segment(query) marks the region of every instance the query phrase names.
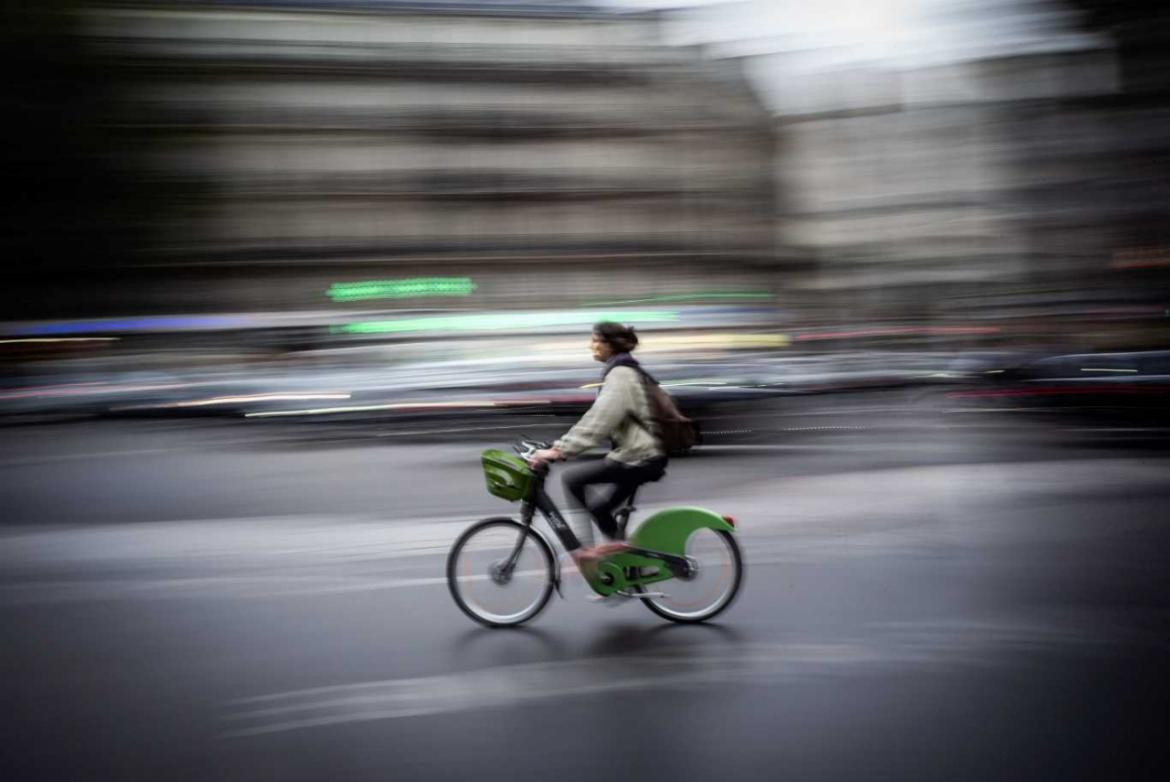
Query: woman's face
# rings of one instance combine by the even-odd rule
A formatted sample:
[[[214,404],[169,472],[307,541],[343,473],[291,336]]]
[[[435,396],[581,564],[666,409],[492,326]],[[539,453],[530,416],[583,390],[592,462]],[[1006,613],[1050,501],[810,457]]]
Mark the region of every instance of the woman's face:
[[[590,345],[593,358],[597,361],[604,362],[614,355],[614,351],[611,345],[601,338],[596,333],[592,337]]]

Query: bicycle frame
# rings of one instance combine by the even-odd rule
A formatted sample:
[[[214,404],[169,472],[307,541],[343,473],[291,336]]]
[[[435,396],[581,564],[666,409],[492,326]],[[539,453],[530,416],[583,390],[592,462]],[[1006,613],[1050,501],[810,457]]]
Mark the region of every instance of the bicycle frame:
[[[555,503],[544,489],[545,474],[538,473],[534,479],[529,499],[522,501],[521,510],[522,521],[526,526],[530,526],[536,511],[539,511],[562,544],[566,551],[572,551],[582,545],[560,512]]]
[[[687,579],[694,575],[694,564],[686,557],[632,545],[629,551],[613,555],[600,563],[595,578],[587,578],[593,589],[603,595],[676,577]],[[582,545],[544,488],[545,473],[540,473],[535,476],[528,499],[521,502],[521,522],[525,530],[545,538],[533,525],[534,512],[539,511],[568,552],[578,548]],[[520,554],[526,532],[518,537],[515,547],[500,569],[510,575]],[[560,595],[560,569],[558,560],[554,574],[554,585]],[[653,571],[646,574],[645,569]]]
[[[543,490],[543,475],[537,474],[530,491],[530,497],[523,500],[521,504],[521,518],[522,530],[511,552],[492,576],[502,582],[507,582],[515,568],[526,538],[529,533],[536,535],[552,553],[556,551],[544,534],[533,525],[535,510],[539,509],[549,525],[558,536],[567,551],[580,547],[580,543],[553,502]],[[553,586],[563,598],[561,587],[560,558],[553,556]]]
[[[550,551],[556,551],[542,532],[533,526],[535,511],[539,510],[566,550],[570,551],[579,547],[580,543],[552,500],[543,489],[545,474],[536,474],[529,497],[521,502],[521,523],[524,530],[518,537],[514,548],[500,569],[504,575],[510,574],[515,567],[528,531],[537,536],[548,546]],[[559,595],[563,596],[560,586],[560,559],[554,556],[554,570],[553,575],[554,585]]]

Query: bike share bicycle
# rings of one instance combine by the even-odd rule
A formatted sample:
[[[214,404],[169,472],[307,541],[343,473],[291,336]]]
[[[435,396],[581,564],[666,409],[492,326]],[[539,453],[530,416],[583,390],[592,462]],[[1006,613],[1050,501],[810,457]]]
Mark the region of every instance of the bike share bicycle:
[[[472,525],[454,542],[447,561],[447,580],[452,597],[461,610],[477,622],[494,627],[518,625],[536,616],[546,606],[554,590],[561,594],[560,561],[547,537],[532,524],[538,510],[567,551],[578,547],[579,541],[544,488],[547,471],[534,471],[527,460],[535,451],[550,447],[545,443],[523,439],[513,447],[519,456],[495,449],[483,451],[482,462],[490,494],[520,503],[520,522],[508,516],[486,518]],[[602,558],[584,577],[599,598],[610,600],[638,599],[657,615],[675,622],[690,623],[711,619],[732,604],[742,582],[743,567],[732,518],[697,507],[677,507],[658,512],[641,524],[628,541],[632,549]],[[619,523],[619,538],[624,538],[630,514],[634,511],[633,496],[615,514]]]

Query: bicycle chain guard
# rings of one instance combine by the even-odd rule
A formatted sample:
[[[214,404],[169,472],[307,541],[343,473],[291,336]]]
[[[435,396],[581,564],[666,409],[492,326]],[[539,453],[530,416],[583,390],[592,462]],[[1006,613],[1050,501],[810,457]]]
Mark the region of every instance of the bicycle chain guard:
[[[705,509],[694,507],[680,507],[662,511],[652,516],[640,525],[628,541],[633,547],[678,557],[685,557],[686,543],[692,533],[699,529],[705,528],[733,533],[736,529],[720,515]],[[605,558],[599,563],[595,577],[586,580],[596,593],[607,596],[621,590],[668,580],[677,576],[664,560],[632,552],[624,552]],[[642,575],[644,569],[654,569],[652,573]]]

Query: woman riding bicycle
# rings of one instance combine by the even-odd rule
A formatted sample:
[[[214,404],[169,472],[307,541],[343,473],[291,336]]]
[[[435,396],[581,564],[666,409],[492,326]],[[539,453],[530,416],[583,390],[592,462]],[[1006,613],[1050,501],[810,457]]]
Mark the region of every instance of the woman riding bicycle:
[[[605,364],[602,387],[596,401],[576,425],[551,447],[534,453],[532,463],[536,468],[548,462],[573,458],[609,439],[614,446],[603,460],[578,467],[563,477],[566,494],[589,512],[603,534],[612,541],[620,533],[612,512],[630,497],[641,484],[659,479],[664,475],[667,459],[659,440],[653,431],[651,409],[640,365],[630,354],[639,343],[634,329],[614,322],[601,322],[594,325],[591,344],[593,359]],[[622,542],[612,542],[570,552],[575,562],[609,555],[629,548]],[[613,485],[610,495],[590,504],[586,496],[586,487],[595,485]]]

